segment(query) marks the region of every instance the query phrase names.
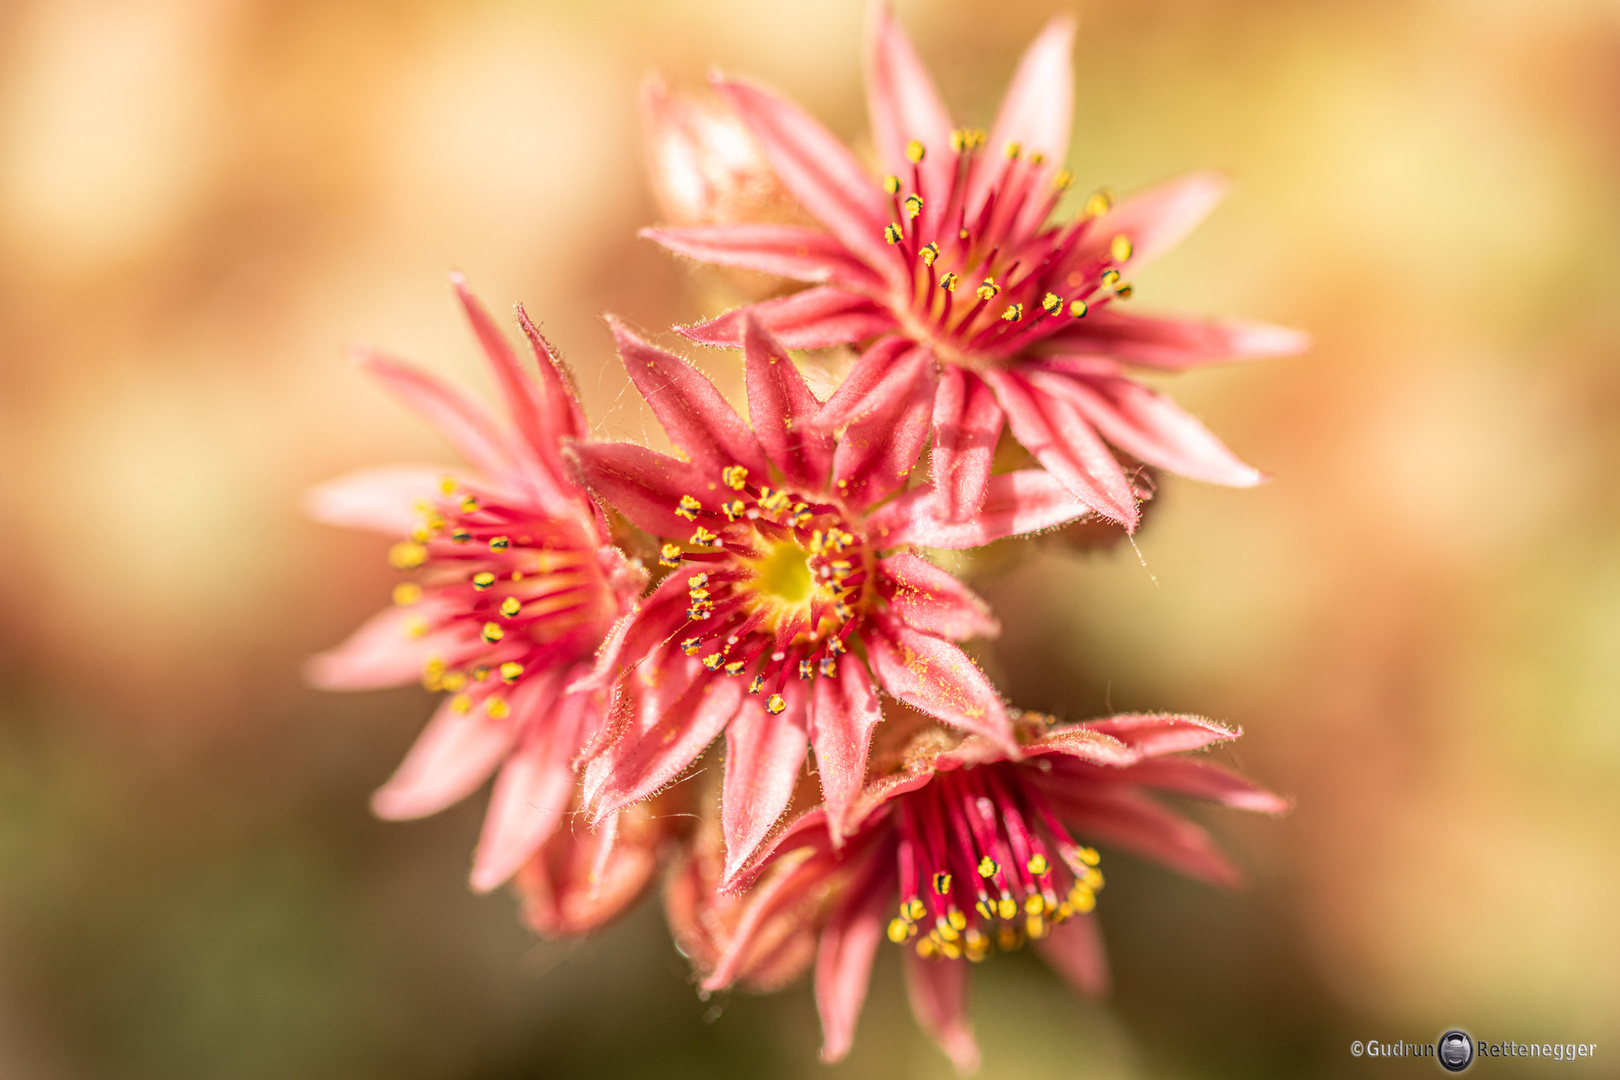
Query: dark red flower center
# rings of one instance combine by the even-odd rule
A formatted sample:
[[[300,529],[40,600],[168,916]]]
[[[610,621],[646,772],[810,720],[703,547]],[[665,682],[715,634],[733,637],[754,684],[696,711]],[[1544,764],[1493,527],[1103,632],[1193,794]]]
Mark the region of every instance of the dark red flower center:
[[[900,912],[889,924],[888,937],[897,944],[913,941],[920,956],[981,961],[994,945],[1008,951],[1049,932],[1050,925],[1092,910],[1103,881],[1097,852],[1074,841],[1037,787],[1025,781],[1020,771],[1031,766],[1005,762],[936,773],[925,786],[900,797],[897,813]]]
[[[749,693],[768,693],[767,709],[776,714],[786,707],[780,692],[788,677],[832,676],[866,605],[871,557],[865,540],[838,508],[793,491],[749,484],[747,468],[733,466],[722,470],[723,500],[716,508],[691,495],[683,496],[675,512],[695,525],[686,545],[664,544],[659,560],[666,566],[689,565],[687,623],[680,633],[683,652],[700,659],[709,670],[749,679]]]

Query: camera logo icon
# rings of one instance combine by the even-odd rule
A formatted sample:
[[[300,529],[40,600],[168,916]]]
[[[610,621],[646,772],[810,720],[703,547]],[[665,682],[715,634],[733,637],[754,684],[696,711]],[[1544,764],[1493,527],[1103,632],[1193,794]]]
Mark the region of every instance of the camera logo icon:
[[[1450,1072],[1461,1072],[1467,1069],[1471,1063],[1474,1055],[1474,1045],[1468,1033],[1458,1029],[1451,1029],[1441,1036],[1437,1044],[1437,1053],[1438,1059],[1443,1068]]]

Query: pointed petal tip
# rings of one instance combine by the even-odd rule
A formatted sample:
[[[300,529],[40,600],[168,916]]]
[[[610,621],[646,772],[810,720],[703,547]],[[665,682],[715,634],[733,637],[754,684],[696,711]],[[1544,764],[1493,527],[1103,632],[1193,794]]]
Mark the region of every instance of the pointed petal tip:
[[[425,812],[416,805],[416,801],[407,795],[394,789],[392,785],[385,785],[374,792],[370,800],[370,807],[374,815],[380,819],[388,821],[404,821],[426,816]]]

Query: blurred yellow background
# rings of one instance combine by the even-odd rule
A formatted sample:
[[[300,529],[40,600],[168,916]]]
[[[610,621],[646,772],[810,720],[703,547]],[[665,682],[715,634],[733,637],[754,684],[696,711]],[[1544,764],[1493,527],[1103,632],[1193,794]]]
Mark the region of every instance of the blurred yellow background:
[[[589,413],[612,438],[646,433],[598,316],[609,309],[650,330],[699,316],[716,283],[633,236],[658,216],[645,182],[635,96],[645,70],[696,86],[710,64],[768,79],[852,139],[862,138],[861,0],[547,3],[207,0],[16,0],[0,7],[0,869],[0,1075],[42,1077],[938,1076],[949,1069],[907,1018],[892,957],[884,956],[852,1059],[823,1070],[809,992],[699,1002],[651,904],[594,942],[535,944],[504,895],[475,899],[463,886],[482,800],[425,823],[379,824],[365,806],[431,708],[421,691],[339,697],[302,689],[298,665],[387,600],[383,542],[309,525],[297,512],[302,488],[348,468],[447,452],[344,361],[344,344],[360,339],[488,389],[445,282],[457,267],[496,311],[522,300],[577,369]],[[1111,1002],[1082,1005],[1027,956],[982,968],[975,1009],[989,1077],[1371,1077],[1433,1066],[1351,1059],[1350,1039],[1428,1040],[1455,1024],[1480,1038],[1599,1043],[1595,1077],[1620,1050],[1620,500],[1620,9],[1610,0],[1091,0],[1079,10],[1076,186],[1128,189],[1198,166],[1225,171],[1234,194],[1192,241],[1139,279],[1136,305],[1263,317],[1311,331],[1309,356],[1175,379],[1175,394],[1275,482],[1243,492],[1169,479],[1137,545],[1085,557],[1051,547],[981,584],[1008,628],[990,660],[1013,701],[1078,720],[1115,708],[1199,711],[1247,729],[1232,760],[1300,805],[1280,823],[1206,814],[1253,882],[1229,896],[1118,857],[1100,908],[1118,983]],[[1019,52],[1055,4],[918,1],[898,9],[963,119],[985,123]],[[734,379],[734,358],[705,353],[708,370]]]

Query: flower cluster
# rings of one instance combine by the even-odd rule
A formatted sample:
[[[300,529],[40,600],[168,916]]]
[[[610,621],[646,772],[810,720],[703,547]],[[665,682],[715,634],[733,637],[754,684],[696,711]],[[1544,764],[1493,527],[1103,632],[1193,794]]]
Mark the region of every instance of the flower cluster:
[[[503,397],[504,420],[427,374],[368,352],[362,365],[438,429],[469,467],[365,470],[316,489],[309,508],[319,520],[387,533],[400,582],[392,606],[309,667],[316,685],[351,691],[418,681],[446,697],[373,808],[389,819],[431,815],[496,777],[470,880],[481,891],[514,880],[530,923],[547,936],[583,934],[628,908],[664,867],[671,928],[705,988],[774,989],[813,965],[828,1061],[848,1052],[875,955],[885,939],[901,950],[915,1015],[963,1071],[978,1061],[965,1010],[970,965],[1028,942],[1083,991],[1100,991],[1107,979],[1094,913],[1104,881],[1099,848],[1127,848],[1218,884],[1236,880],[1204,832],[1153,798],[1155,790],[1275,813],[1283,801],[1193,752],[1238,734],[1199,717],[1133,714],[1069,725],[1010,707],[962,644],[1000,630],[986,602],[928,556],[1092,520],[1137,527],[1143,466],[1238,486],[1261,479],[1185,412],[1129,377],[1128,366],[1175,370],[1230,357],[1297,351],[1299,335],[1273,327],[1125,314],[1126,277],[1182,237],[1211,206],[1219,187],[1202,174],[1120,201],[1094,194],[1069,221],[1053,217],[1067,187],[1071,23],[1055,20],[1028,51],[990,133],[954,127],[903,31],[875,8],[868,65],[873,137],[887,175],[871,175],[814,119],[764,88],[716,77],[719,101],[701,103],[654,85],[647,94],[649,134],[663,202],[680,223],[647,234],[681,255],[810,283],[681,331],[695,342],[742,349],[747,419],[696,366],[610,319],[620,358],[676,452],[593,438],[564,367],[520,307],[517,315],[535,362],[527,367],[458,278],[454,285]],[[788,350],[836,348],[854,360],[825,401],[814,394]],[[684,783],[701,759],[719,759],[715,783]]]

